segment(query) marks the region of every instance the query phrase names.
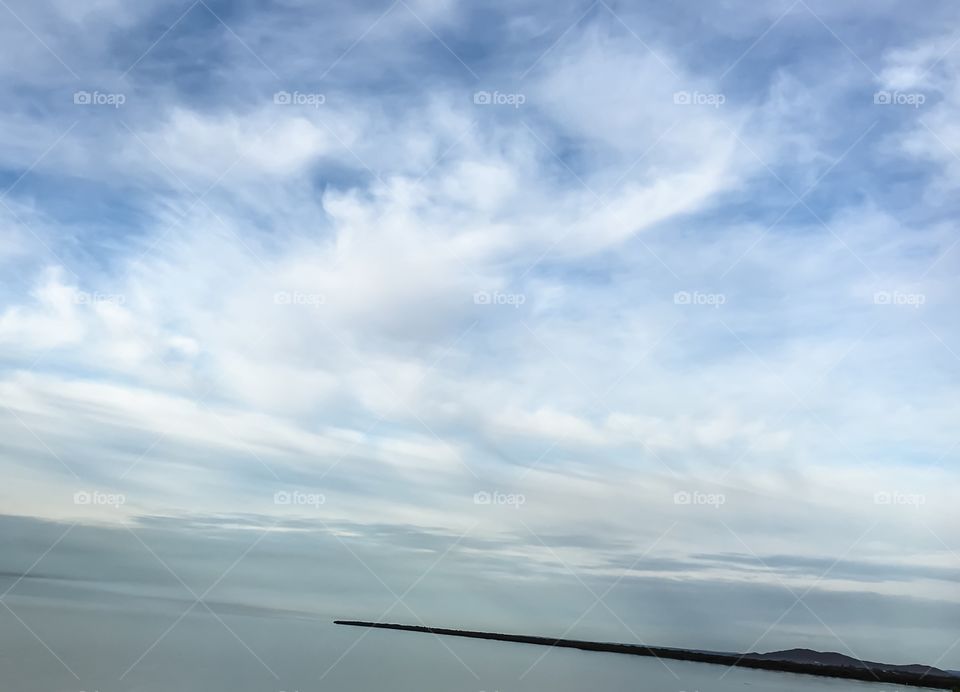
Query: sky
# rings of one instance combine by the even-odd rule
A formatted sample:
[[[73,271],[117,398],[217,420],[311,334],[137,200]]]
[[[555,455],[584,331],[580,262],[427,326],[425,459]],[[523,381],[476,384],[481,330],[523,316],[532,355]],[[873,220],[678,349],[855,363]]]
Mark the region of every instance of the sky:
[[[616,2],[399,0],[355,3],[71,0],[2,0],[0,9],[0,323],[0,571],[9,576],[6,626],[20,630],[11,600],[38,579],[68,602],[70,580],[114,593],[214,583],[225,606],[744,651],[807,646],[875,659],[960,669],[958,504],[960,197],[960,8],[950,2],[837,4],[825,0]]]

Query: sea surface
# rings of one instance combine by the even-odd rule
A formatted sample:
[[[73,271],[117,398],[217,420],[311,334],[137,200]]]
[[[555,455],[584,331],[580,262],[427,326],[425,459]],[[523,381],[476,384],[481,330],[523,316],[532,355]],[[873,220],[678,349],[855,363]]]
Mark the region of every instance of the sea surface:
[[[350,603],[328,617],[267,614],[214,603],[193,605],[177,600],[139,600],[132,594],[104,598],[78,588],[73,597],[33,595],[30,588],[7,595],[0,606],[0,689],[12,692],[265,692],[331,690],[350,692],[576,692],[589,691],[676,692],[730,692],[751,689],[765,692],[872,691],[912,689],[892,685],[828,679],[703,664],[517,644],[335,626],[331,619],[351,613]]]

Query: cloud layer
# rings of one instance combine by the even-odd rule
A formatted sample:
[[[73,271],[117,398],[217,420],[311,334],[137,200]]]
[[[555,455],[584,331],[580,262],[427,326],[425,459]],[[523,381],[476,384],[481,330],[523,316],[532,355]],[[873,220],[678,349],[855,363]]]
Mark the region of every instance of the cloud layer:
[[[870,638],[862,618],[879,602],[900,614],[956,607],[955,503],[960,335],[955,318],[960,260],[955,209],[960,153],[959,47],[944,31],[957,9],[937,2],[920,18],[888,2],[855,11],[804,0],[761,7],[744,2],[644,9],[620,5],[522,2],[481,8],[436,1],[332,9],[308,4],[11,3],[1,34],[13,58],[0,72],[4,129],[0,137],[0,364],[0,502],[4,513],[116,531],[165,519],[170,537],[206,520],[237,541],[252,526],[341,536],[363,548],[397,546],[439,557],[448,547],[430,539],[465,537],[448,559],[458,567],[444,584],[468,583],[493,604],[504,580],[532,590],[573,571],[593,585],[626,574],[637,594],[730,592],[748,610],[776,591],[814,589],[816,617],[796,639],[873,659],[900,659],[900,636]],[[940,621],[897,619],[919,660],[960,668],[950,632]],[[721,649],[757,648],[776,612],[764,612],[709,644]],[[662,644],[719,616],[706,606],[682,626],[651,623],[643,636]],[[526,619],[561,632],[578,613],[542,617],[561,600],[534,600]]]

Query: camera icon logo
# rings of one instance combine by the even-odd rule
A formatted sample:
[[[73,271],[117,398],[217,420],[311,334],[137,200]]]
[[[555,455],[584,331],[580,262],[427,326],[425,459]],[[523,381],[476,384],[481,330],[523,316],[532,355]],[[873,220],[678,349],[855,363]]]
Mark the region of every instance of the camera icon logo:
[[[77,491],[73,496],[74,504],[79,505],[87,505],[91,504],[92,498],[91,493],[87,491]]]
[[[491,303],[491,294],[486,291],[478,291],[474,293],[473,299],[475,304],[482,305],[487,305]]]
[[[292,500],[290,492],[286,491],[277,491],[274,495],[274,503],[277,505],[290,505]]]
[[[686,91],[678,91],[673,94],[673,100],[674,104],[679,105],[687,105],[691,104],[691,96],[690,92]]]
[[[874,104],[879,105],[887,105],[892,103],[892,97],[891,92],[883,90],[875,92],[873,99]]]
[[[292,96],[290,92],[284,91],[283,90],[276,92],[273,96],[273,102],[278,105],[287,105],[291,104],[292,100]]]
[[[681,505],[689,505],[691,502],[691,493],[684,491],[680,491],[673,494],[674,504]]]
[[[874,303],[878,305],[889,305],[892,301],[892,297],[890,292],[885,291],[881,291],[874,294]]]
[[[678,305],[689,305],[691,302],[691,296],[690,292],[686,291],[681,291],[674,294],[674,303]]]
[[[73,93],[73,100],[74,104],[81,105],[88,105],[92,103],[92,94],[89,92],[81,90]]]
[[[492,98],[490,92],[486,91],[479,91],[474,93],[473,98],[474,104],[479,105],[487,105],[492,102]]]
[[[491,504],[492,498],[490,493],[486,491],[481,491],[474,494],[474,504],[479,505],[487,505]]]

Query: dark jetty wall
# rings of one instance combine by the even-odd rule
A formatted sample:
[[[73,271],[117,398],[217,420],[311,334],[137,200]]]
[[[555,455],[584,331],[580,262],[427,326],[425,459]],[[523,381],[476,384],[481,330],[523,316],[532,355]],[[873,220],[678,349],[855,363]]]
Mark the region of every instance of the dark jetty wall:
[[[348,620],[335,620],[335,624],[342,625],[427,633],[450,636],[493,640],[594,651],[654,657],[740,667],[840,678],[941,689],[960,690],[960,678],[932,675],[854,666],[834,666],[752,658],[748,655],[742,655],[706,652],[641,645],[596,642],[525,635],[509,634]]]

